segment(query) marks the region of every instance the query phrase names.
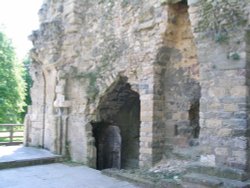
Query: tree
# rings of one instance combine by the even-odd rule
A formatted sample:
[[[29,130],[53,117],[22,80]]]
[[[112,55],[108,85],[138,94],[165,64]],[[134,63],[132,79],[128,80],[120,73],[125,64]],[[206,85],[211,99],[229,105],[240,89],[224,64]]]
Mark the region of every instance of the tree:
[[[11,42],[6,36],[3,32],[0,32],[0,123],[17,123],[21,121],[21,117],[20,113],[23,111],[25,92],[25,83],[22,76],[24,70],[22,65],[17,61],[15,52]]]
[[[31,61],[29,57],[26,57],[23,62],[24,67],[23,80],[24,80],[26,84],[25,91],[25,97],[24,101],[25,103],[24,110],[21,114],[22,119],[24,119],[25,115],[26,114],[28,109],[27,110],[28,105],[31,105],[32,100],[31,102],[30,90],[32,86],[33,82],[31,76],[29,72],[30,71],[30,67]]]

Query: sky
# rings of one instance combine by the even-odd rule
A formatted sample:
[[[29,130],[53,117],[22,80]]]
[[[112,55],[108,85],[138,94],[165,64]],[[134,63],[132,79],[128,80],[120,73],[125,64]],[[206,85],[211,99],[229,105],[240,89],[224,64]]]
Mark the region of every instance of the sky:
[[[4,31],[7,36],[12,40],[13,45],[16,49],[17,57],[22,60],[32,47],[32,43],[28,40],[28,36],[33,32],[31,31],[38,29],[39,25],[38,12],[42,4],[43,0],[0,0],[0,26],[2,31]]]

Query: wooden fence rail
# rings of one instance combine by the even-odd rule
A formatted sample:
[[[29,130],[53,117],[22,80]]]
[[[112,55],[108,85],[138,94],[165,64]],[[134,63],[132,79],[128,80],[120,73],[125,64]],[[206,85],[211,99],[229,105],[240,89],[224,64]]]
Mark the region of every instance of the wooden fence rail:
[[[24,125],[22,124],[0,124],[0,145],[16,145],[21,144],[23,143],[24,131]]]

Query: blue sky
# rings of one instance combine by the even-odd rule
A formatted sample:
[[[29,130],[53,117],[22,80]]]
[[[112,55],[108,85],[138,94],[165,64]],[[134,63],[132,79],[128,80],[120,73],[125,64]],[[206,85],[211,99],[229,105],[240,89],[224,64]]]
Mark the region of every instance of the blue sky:
[[[9,38],[11,38],[14,46],[16,49],[17,55],[19,59],[22,59],[28,52],[32,47],[32,43],[28,40],[28,36],[32,33],[32,30],[34,30],[38,29],[39,25],[38,16],[38,12],[42,4],[43,0],[0,0],[0,22],[1,30],[3,30]]]

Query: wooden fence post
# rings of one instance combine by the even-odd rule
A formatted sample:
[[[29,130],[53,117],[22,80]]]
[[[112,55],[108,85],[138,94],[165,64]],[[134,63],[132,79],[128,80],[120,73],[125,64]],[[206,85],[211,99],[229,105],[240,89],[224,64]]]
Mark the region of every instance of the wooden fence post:
[[[22,124],[0,124],[0,128],[3,127],[1,128],[5,127],[7,129],[0,129],[0,138],[4,139],[8,139],[8,141],[0,141],[0,145],[15,145],[22,144],[23,142],[24,132],[23,128],[24,129]],[[20,129],[18,128],[16,131],[15,127],[23,127]],[[19,141],[14,139],[22,139]],[[16,132],[17,134],[17,135],[15,134]]]
[[[10,129],[10,143],[14,142],[13,141],[13,126],[11,126]]]

